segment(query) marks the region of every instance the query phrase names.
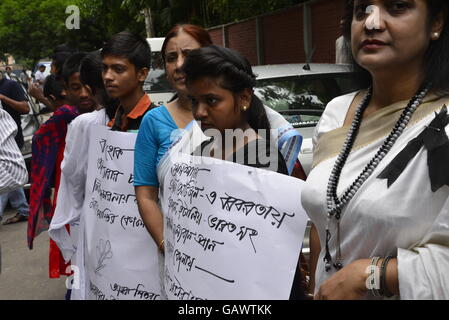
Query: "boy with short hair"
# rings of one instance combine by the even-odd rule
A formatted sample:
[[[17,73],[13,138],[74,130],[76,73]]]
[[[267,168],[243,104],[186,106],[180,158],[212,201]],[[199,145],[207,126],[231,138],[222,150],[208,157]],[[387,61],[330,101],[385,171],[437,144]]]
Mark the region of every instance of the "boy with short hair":
[[[101,52],[101,56],[103,61],[103,78],[106,89],[110,97],[119,99],[120,103],[114,118],[108,125],[114,130],[119,131],[137,131],[144,116],[154,105],[147,94],[143,91],[143,84],[148,75],[151,64],[151,48],[145,39],[137,35],[125,31],[115,35],[106,43]]]
[[[87,171],[89,160],[89,145],[93,124],[106,124],[109,119],[104,109],[91,114],[82,115],[72,123],[66,138],[66,156],[62,165],[61,190],[55,213],[50,229],[49,234],[63,248],[63,254],[75,260],[74,264],[78,263],[82,266],[79,270],[81,282],[86,280],[90,269],[85,270],[84,265],[88,252],[85,243],[88,236],[73,238],[69,236],[64,226],[66,224],[79,224],[78,234],[84,235],[90,227],[88,220],[80,218],[86,214],[84,205],[86,185],[91,181]],[[141,121],[146,112],[151,109],[152,104],[148,96],[143,90],[143,84],[149,72],[151,55],[151,50],[145,39],[127,32],[122,32],[113,36],[104,46],[101,53],[101,58],[103,66],[102,79],[107,92],[110,98],[118,99],[120,103],[114,118],[108,125],[117,131],[134,131],[139,129]],[[72,299],[85,299],[93,294],[83,289],[75,289],[72,293]],[[115,263],[123,263],[123,273],[135,274],[137,271],[125,267],[127,257],[118,258],[118,253],[114,253]],[[126,237],[121,240],[123,245],[132,248],[135,244],[136,239],[134,234],[132,241],[127,241]],[[77,128],[82,132],[77,135],[73,132]],[[138,217],[137,208],[133,214]],[[90,285],[86,281],[85,289]],[[132,163],[124,164],[132,167]],[[89,115],[93,117],[88,119]]]
[[[66,90],[69,105],[66,104],[61,83],[54,74],[49,76],[44,86],[44,94],[55,111],[52,117],[42,125],[33,137],[32,164],[31,178],[32,182],[30,192],[30,213],[27,233],[29,249],[33,248],[33,241],[43,230],[47,230],[53,217],[58,196],[61,176],[61,164],[64,158],[65,142],[68,126],[79,114],[92,112],[97,108],[97,104],[88,88],[80,82],[80,69],[82,60],[86,57],[87,53],[76,53],[69,57],[63,65],[62,74]],[[65,263],[60,251],[55,242],[50,241],[49,278],[58,278],[62,275],[71,275],[65,271],[68,265]],[[55,191],[52,197],[52,187]]]
[[[53,110],[57,110],[60,107],[66,104],[66,99],[63,86],[61,81],[59,81],[55,75],[49,75],[46,80],[43,90],[44,95],[48,100],[51,105]]]
[[[87,87],[83,85],[80,79],[80,68],[82,60],[87,56],[87,53],[81,52],[80,53],[76,53],[69,57],[65,62],[63,66],[62,75],[65,84],[66,90],[67,98],[71,105],[77,107],[79,113],[82,114],[87,112],[91,112],[98,108],[97,104],[91,93]]]

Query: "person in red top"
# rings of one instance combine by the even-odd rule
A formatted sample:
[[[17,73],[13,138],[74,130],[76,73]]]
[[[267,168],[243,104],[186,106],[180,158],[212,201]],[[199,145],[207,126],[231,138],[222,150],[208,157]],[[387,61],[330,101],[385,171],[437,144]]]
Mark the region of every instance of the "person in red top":
[[[43,124],[33,135],[32,152],[30,200],[30,214],[28,220],[28,224],[27,235],[29,248],[32,249],[34,238],[44,231],[48,230],[55,208],[60,177],[60,164],[63,158],[63,153],[65,145],[65,138],[68,124],[79,115],[77,108],[67,104],[61,94],[62,87],[58,81],[53,76],[49,76],[44,86],[44,91],[54,107],[55,111],[52,117]],[[49,278],[59,278],[60,274],[69,275],[65,272],[68,267],[60,257],[59,249],[55,246],[54,242],[50,239]],[[53,187],[55,191],[52,199],[52,192]]]
[[[149,45],[146,40],[137,35],[124,31],[115,35],[106,43],[101,52],[101,56],[103,61],[103,80],[109,97],[118,99],[120,103],[114,118],[108,125],[114,130],[119,131],[137,131],[139,128],[144,115],[154,106],[149,97],[143,90],[143,84],[148,75],[151,64],[151,50]]]
[[[77,53],[70,57],[64,65],[63,74],[67,95],[70,100],[66,101],[62,93],[64,88],[54,75],[49,76],[44,86],[44,94],[55,110],[53,116],[38,129],[33,136],[32,151],[30,202],[30,211],[27,234],[29,248],[33,249],[33,240],[43,231],[47,231],[51,222],[57,201],[61,172],[61,163],[63,159],[67,129],[70,122],[80,114],[93,111],[98,106],[89,91],[80,81],[80,64],[87,54],[83,53]],[[49,278],[58,278],[62,275],[70,275],[66,271],[68,265],[64,261],[59,249],[54,242],[50,239]],[[52,188],[54,188],[54,194],[52,199]]]

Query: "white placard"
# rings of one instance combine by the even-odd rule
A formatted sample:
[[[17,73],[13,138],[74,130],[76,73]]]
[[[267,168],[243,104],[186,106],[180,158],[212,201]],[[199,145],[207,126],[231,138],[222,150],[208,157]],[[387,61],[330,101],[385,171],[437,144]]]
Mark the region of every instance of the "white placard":
[[[307,221],[307,216],[301,205],[300,196],[304,181],[270,171],[209,158],[207,162],[199,165],[199,158],[183,154],[171,157],[171,167],[165,177],[161,194],[161,203],[164,215],[165,259],[165,291],[169,299],[189,300],[196,299],[288,299],[291,289]]]
[[[84,210],[85,218],[85,235],[86,245],[85,252],[86,284],[87,298],[100,300],[109,299],[118,299],[155,300],[161,298],[161,289],[160,272],[157,248],[145,227],[138,211],[133,183],[134,147],[137,134],[111,131],[105,126],[94,126],[91,131],[89,150],[89,158],[85,196]]]

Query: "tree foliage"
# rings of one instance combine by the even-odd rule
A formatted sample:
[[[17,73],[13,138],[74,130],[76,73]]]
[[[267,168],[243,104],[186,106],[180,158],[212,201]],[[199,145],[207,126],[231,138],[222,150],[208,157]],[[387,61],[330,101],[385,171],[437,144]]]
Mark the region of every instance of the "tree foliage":
[[[1,0],[0,5],[0,53],[8,53],[12,54],[17,58],[24,58],[39,59],[37,58],[48,56],[51,47],[58,44],[59,39],[63,36],[65,27],[65,9],[68,4],[69,0],[47,0],[39,1],[17,0]]]
[[[153,14],[155,29],[158,36],[163,36],[175,23],[191,23],[200,25],[204,27],[210,27],[237,21],[282,8],[305,1],[303,0],[188,0],[123,0],[123,7],[127,8],[137,21],[143,21],[141,10],[144,8],[150,8]]]
[[[209,0],[208,3],[208,8],[214,24],[224,24],[234,22],[261,14],[274,11],[281,8],[287,7],[299,2],[300,1],[284,0],[260,0],[256,1],[252,0]]]
[[[143,21],[137,21],[126,8],[122,6],[123,0],[76,0],[77,5],[80,7],[81,17],[81,29],[74,32],[75,37],[70,41],[79,48],[85,50],[91,50],[100,48],[104,43],[108,39],[113,35],[121,31],[126,30],[144,35],[144,25]]]
[[[127,10],[122,8],[122,0],[0,0],[0,57],[7,53],[12,54],[17,60],[28,61],[30,66],[40,59],[51,56],[55,46],[65,43],[80,50],[89,51],[100,48],[107,39],[114,33],[127,29],[136,32],[144,31],[144,25],[134,20]],[[66,8],[70,5],[77,5],[80,10],[80,30],[66,28],[66,21],[69,16],[66,12]]]
[[[7,53],[11,54],[18,60],[35,62],[39,59],[50,56],[55,46],[64,43],[81,50],[88,51],[100,48],[106,40],[119,31],[126,30],[145,35],[145,26],[144,17],[142,12],[143,8],[149,8],[152,14],[155,32],[157,36],[164,36],[169,29],[176,23],[192,23],[207,27],[233,22],[294,4],[304,0],[0,0],[0,57]],[[80,30],[67,30],[65,23],[68,16],[65,9],[70,5],[77,5],[80,10]]]

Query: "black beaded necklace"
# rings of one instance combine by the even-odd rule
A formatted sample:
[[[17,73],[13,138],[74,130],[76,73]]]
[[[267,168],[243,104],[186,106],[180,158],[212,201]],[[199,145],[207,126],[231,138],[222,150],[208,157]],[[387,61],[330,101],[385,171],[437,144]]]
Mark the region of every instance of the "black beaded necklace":
[[[386,155],[403,132],[415,111],[421,103],[429,90],[430,85],[422,87],[414,97],[409,102],[392,130],[374,156],[355,180],[346,190],[340,198],[337,195],[337,189],[341,173],[355,141],[362,119],[363,113],[369,104],[372,94],[372,88],[370,88],[356,111],[352,124],[342,149],[335,163],[328,183],[327,192],[327,216],[326,239],[326,254],[324,258],[326,272],[330,271],[332,264],[332,259],[329,248],[329,242],[331,238],[330,227],[331,218],[336,218],[337,228],[337,244],[338,242],[336,262],[332,265],[338,270],[343,268],[340,244],[340,222],[342,211],[346,205],[354,196],[363,184],[371,175],[380,162]]]

